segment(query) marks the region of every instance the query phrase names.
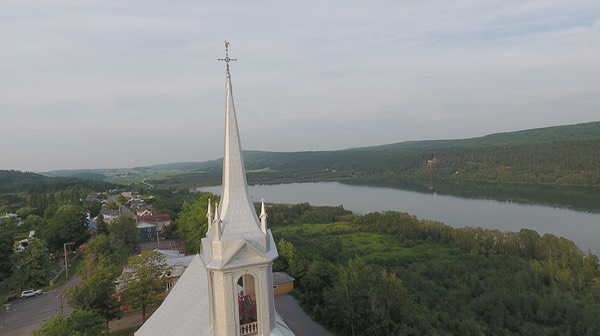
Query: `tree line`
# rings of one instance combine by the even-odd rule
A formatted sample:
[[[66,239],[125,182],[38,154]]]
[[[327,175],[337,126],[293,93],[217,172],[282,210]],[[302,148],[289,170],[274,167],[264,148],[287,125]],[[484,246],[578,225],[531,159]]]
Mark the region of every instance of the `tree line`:
[[[345,221],[332,224],[293,224],[271,221],[280,256],[273,268],[277,270],[285,270],[296,278],[296,296],[305,310],[315,319],[335,333],[341,335],[417,335],[432,334],[455,335],[511,335],[516,334],[561,335],[592,335],[600,333],[600,323],[595,317],[600,311],[600,270],[597,256],[582,251],[570,240],[550,234],[541,235],[525,228],[517,233],[478,228],[453,228],[441,223],[419,219],[409,214],[397,212],[377,212],[361,216],[344,216]],[[365,248],[346,250],[342,247],[360,238]],[[276,216],[275,206],[270,212],[271,218]],[[375,245],[385,245],[378,250]]]

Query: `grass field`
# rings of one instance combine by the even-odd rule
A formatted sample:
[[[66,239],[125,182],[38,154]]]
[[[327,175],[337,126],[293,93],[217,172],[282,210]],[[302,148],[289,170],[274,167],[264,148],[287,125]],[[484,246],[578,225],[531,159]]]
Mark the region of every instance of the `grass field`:
[[[403,242],[392,235],[367,232],[360,232],[356,226],[347,222],[338,222],[327,224],[295,224],[275,226],[271,227],[275,240],[284,239],[295,244],[300,252],[314,258],[319,257],[339,262],[349,258],[361,257],[368,261],[380,264],[401,265],[420,260],[437,259],[452,259],[456,257],[449,246],[427,242]]]

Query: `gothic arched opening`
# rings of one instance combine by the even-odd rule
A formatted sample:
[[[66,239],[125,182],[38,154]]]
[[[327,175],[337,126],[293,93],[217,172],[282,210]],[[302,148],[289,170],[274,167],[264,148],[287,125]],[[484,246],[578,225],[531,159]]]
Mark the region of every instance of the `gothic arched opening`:
[[[258,331],[257,316],[256,295],[255,278],[249,274],[244,274],[239,279],[237,284],[238,286],[238,299],[239,319],[241,335],[250,335],[255,333]]]

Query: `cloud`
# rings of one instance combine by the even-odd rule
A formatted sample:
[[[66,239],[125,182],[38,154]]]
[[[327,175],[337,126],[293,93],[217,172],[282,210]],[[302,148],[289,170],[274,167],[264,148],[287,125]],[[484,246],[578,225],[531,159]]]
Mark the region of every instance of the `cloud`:
[[[596,63],[600,56],[600,5],[595,1],[459,1],[451,2],[343,1],[283,3],[275,0],[213,4],[177,0],[167,3],[162,1],[66,0],[51,1],[26,0],[4,4],[0,17],[0,39],[0,121],[15,126],[0,134],[0,141],[14,145],[0,150],[0,169],[44,170],[75,167],[79,168],[126,167],[157,162],[210,160],[220,156],[224,105],[224,65],[216,60],[223,55],[223,39],[231,40],[233,86],[244,147],[260,150],[315,150],[353,147],[411,140],[477,136],[495,132],[597,120],[600,70]],[[125,144],[140,146],[134,151],[116,150]],[[68,154],[86,152],[85,158]]]

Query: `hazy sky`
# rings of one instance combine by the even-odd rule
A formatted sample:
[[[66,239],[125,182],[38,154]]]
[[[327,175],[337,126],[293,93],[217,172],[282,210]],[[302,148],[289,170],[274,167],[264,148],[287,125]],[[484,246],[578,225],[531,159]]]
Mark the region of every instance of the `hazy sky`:
[[[225,100],[225,64],[216,60],[224,55],[223,39],[231,41],[230,56],[239,59],[231,65],[235,101],[243,148],[248,150],[289,151],[342,149],[415,140],[469,138],[499,132],[600,120],[600,0],[580,0],[364,1],[230,1],[221,3],[185,0],[162,1],[146,0],[4,0],[0,4],[0,169],[31,171],[89,168],[123,168],[173,162],[214,160],[222,156]]]

